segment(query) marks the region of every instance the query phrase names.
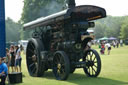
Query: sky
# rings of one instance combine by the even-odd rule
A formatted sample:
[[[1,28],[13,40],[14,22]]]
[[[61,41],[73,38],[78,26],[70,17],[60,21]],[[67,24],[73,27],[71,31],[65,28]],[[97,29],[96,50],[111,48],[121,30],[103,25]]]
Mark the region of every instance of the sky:
[[[76,0],[76,4],[79,5],[94,5],[99,6],[106,9],[107,15],[116,16],[124,16],[128,15],[128,5],[127,7],[128,0]],[[15,21],[16,23],[21,17],[23,7],[24,3],[23,5],[23,0],[5,0],[5,14],[6,18],[9,17]]]

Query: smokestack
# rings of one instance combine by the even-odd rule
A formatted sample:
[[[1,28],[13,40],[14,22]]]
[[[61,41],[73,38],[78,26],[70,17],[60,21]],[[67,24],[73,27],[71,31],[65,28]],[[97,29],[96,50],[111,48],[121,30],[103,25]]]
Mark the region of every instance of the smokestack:
[[[76,3],[75,4],[75,0],[67,0],[68,8],[71,8],[75,7]]]

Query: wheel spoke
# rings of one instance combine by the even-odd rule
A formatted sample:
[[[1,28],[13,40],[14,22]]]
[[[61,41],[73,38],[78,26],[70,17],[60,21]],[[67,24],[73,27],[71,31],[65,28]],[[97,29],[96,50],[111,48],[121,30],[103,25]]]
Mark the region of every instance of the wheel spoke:
[[[54,61],[54,64],[57,65],[59,63],[56,61]]]
[[[88,60],[90,60],[89,55],[91,54],[89,53],[88,52],[87,59]]]
[[[56,59],[57,62],[60,63],[60,58],[59,54],[57,54]]]
[[[88,62],[89,60],[89,58],[87,54],[86,59]]]
[[[88,73],[90,73],[90,66],[88,69]]]
[[[95,61],[96,57],[93,57],[95,58],[91,61]]]
[[[30,54],[34,54],[34,51],[30,49],[27,49],[32,53]]]
[[[83,60],[87,62],[90,61],[86,58],[86,60]],[[87,56],[86,56],[87,57]]]
[[[32,59],[32,57],[27,57],[27,59]]]
[[[91,56],[93,56],[93,51],[92,54]]]
[[[59,74],[60,73],[60,69],[57,68],[57,73]]]
[[[96,73],[95,69],[94,69],[92,65],[91,69],[92,67],[92,70]]]
[[[57,69],[57,76],[60,77],[61,77],[61,69]],[[59,77],[59,79],[60,79],[60,78]]]
[[[64,62],[63,64],[62,62],[61,65],[64,69],[65,66]]]
[[[93,53],[94,52],[88,52],[87,56],[87,60],[90,61],[92,61]]]
[[[93,74],[93,67],[91,65],[92,71],[92,76]]]
[[[94,61],[94,63],[97,63],[97,61]]]
[[[29,69],[30,68],[36,64],[34,63],[33,63],[29,65]]]
[[[34,67],[31,72],[34,73],[35,73],[36,69],[36,67]]]
[[[63,67],[62,72],[65,73],[65,69]]]
[[[90,60],[92,61],[93,52],[90,52]]]
[[[56,64],[58,64],[58,60],[56,56],[55,55],[54,62]]]
[[[34,46],[31,42],[31,46],[34,50],[36,48]]]
[[[94,64],[93,66],[97,68],[98,67]]]
[[[31,63],[29,66],[30,71],[33,73],[36,71],[37,67],[36,63]]]
[[[86,69],[89,69],[89,66],[86,66]]]
[[[60,61],[61,65],[64,65],[64,61],[62,57],[61,56]]]
[[[65,74],[64,68],[61,68],[61,70],[60,75],[62,76],[66,75]]]
[[[90,61],[92,61],[92,56],[90,56]]]

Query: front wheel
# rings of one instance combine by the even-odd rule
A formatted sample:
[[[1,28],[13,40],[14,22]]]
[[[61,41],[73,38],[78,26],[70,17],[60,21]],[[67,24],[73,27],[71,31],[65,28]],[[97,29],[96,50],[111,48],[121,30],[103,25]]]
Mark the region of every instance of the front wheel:
[[[87,50],[84,57],[83,56],[83,61],[86,62],[86,67],[83,68],[85,73],[88,75],[86,76],[93,77],[97,77],[99,74],[101,70],[101,60],[99,55],[96,50],[92,49],[88,49],[90,50]]]
[[[67,79],[70,72],[70,65],[68,56],[64,53],[66,52],[61,51],[57,51],[54,56],[53,61],[53,72],[57,80],[66,80]]]

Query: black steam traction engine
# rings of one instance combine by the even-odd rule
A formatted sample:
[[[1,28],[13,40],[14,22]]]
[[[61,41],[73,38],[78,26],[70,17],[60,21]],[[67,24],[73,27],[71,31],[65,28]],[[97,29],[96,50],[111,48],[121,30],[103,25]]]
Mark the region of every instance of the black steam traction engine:
[[[65,80],[68,78],[69,74],[74,72],[76,68],[83,68],[84,72],[90,77],[97,77],[99,74],[101,70],[101,62],[100,57],[96,50],[88,48],[88,42],[93,39],[92,38],[86,30],[90,27],[94,27],[94,22],[90,21],[106,17],[106,13],[105,9],[96,6],[88,5],[75,6],[75,4],[70,4],[69,2],[69,8],[63,11],[50,15],[49,16],[40,18],[34,21],[28,23],[24,25],[24,30],[30,29],[34,29],[33,38],[29,40],[27,47],[26,54],[26,59],[28,71],[31,76],[42,76],[47,69],[52,69],[56,79],[61,80]]]

